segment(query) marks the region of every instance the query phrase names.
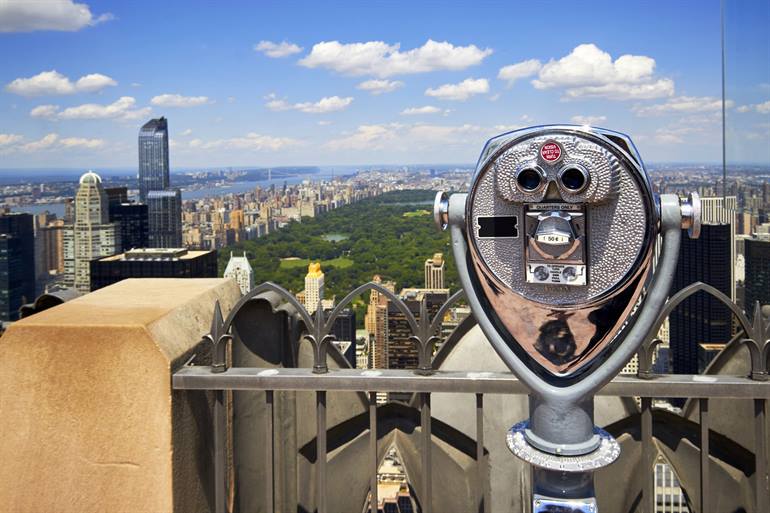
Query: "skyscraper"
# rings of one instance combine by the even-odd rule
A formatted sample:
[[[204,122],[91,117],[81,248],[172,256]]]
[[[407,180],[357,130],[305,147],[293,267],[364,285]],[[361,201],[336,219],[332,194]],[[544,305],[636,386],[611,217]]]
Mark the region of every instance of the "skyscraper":
[[[118,226],[109,222],[108,201],[101,179],[96,173],[90,171],[81,176],[80,183],[75,199],[75,215],[74,224],[65,227],[63,236],[65,267],[65,283],[82,293],[90,292],[90,259],[117,254],[121,249]]]
[[[673,358],[673,372],[679,374],[699,374],[699,353],[703,344],[723,344],[729,341],[732,335],[732,315],[729,309],[713,297],[704,293],[698,293],[684,300],[670,315],[670,345]],[[683,233],[679,258],[670,295],[698,281],[709,284],[730,297],[733,289],[732,276],[731,247],[733,243],[730,224],[703,224],[700,239],[691,239]]]
[[[91,260],[90,265],[91,291],[96,290],[129,278],[217,278],[217,250],[207,251],[189,251],[183,248],[169,249],[150,249],[135,249],[119,254]]]
[[[152,119],[142,126],[139,133],[138,142],[139,170],[138,178],[140,195],[140,201],[146,202],[149,191],[168,189],[170,183],[169,174],[169,145],[167,119],[163,117],[156,119]]]
[[[323,299],[324,291],[324,274],[321,269],[320,262],[316,263],[311,262],[308,267],[308,272],[305,278],[305,298],[304,305],[307,311],[311,314],[315,313],[320,300]]]
[[[109,207],[109,214],[110,222],[118,223],[119,229],[119,236],[123,250],[127,250],[135,248],[145,248],[149,246],[149,222],[148,205],[139,203],[132,203],[124,202],[122,203],[112,203]]]
[[[388,337],[388,298],[376,290],[371,290],[365,318],[365,328],[369,336],[369,364],[371,368],[387,368],[387,356],[386,349]],[[393,293],[395,287],[393,282],[383,283],[380,275],[375,275],[372,281],[382,285]]]
[[[746,239],[745,244],[745,294],[746,300],[745,307],[748,315],[753,316],[755,302],[759,301],[762,306],[770,304],[770,241],[755,239]]]
[[[0,214],[0,322],[16,321],[19,317],[19,309],[24,303],[33,301],[35,292],[35,269],[33,219],[32,215],[23,213]]]
[[[226,278],[234,278],[238,284],[242,294],[245,295],[254,287],[254,283],[253,270],[244,252],[243,256],[234,256],[232,252],[229,260],[223,275]]]
[[[387,351],[387,368],[396,369],[417,369],[419,356],[417,346],[411,338],[413,334],[405,316],[394,303],[389,302],[387,313],[388,334]],[[399,295],[415,317],[419,318],[421,303],[425,303],[427,314],[432,320],[449,296],[447,289],[415,289],[402,289]],[[419,322],[426,322],[421,318]]]
[[[444,276],[445,262],[443,257],[443,253],[435,253],[432,259],[427,259],[424,264],[425,286],[426,289],[444,289]]]
[[[181,193],[177,188],[172,190],[152,190],[147,193],[147,201],[149,221],[149,243],[152,248],[182,248],[182,206]]]

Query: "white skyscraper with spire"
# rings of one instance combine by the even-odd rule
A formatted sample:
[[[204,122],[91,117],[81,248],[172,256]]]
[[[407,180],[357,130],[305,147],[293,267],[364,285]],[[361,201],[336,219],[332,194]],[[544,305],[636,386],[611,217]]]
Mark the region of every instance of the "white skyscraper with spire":
[[[238,284],[243,295],[246,294],[254,288],[254,281],[253,270],[244,252],[243,256],[234,256],[231,251],[231,255],[223,275],[226,278],[234,278]]]
[[[65,283],[84,293],[90,292],[90,261],[96,258],[113,255],[120,252],[121,246],[117,224],[109,222],[108,201],[100,176],[90,171],[81,176],[74,203],[75,207],[74,225],[66,226],[63,235]]]

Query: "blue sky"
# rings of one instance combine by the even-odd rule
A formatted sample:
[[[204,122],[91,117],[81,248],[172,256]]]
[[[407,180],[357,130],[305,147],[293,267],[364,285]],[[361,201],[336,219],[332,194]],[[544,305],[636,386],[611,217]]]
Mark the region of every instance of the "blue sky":
[[[148,118],[163,115],[169,119],[172,167],[307,165],[398,163],[473,163],[487,138],[516,127],[548,123],[589,123],[629,132],[647,161],[720,161],[721,153],[720,17],[718,1],[654,2],[502,2],[470,5],[444,2],[321,3],[101,2],[74,5],[71,0],[43,2],[0,0],[0,125],[0,168],[33,167],[136,167],[136,130]],[[740,96],[729,103],[730,115],[741,121],[733,136],[760,143],[770,138],[770,82],[766,65],[738,77]],[[762,16],[745,20],[742,36],[768,39]],[[766,11],[766,3],[756,0],[754,8]]]

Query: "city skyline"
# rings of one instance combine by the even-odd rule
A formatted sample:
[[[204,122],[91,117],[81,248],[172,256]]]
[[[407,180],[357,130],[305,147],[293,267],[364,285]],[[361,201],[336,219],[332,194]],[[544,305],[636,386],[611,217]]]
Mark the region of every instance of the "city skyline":
[[[591,123],[629,132],[648,161],[719,161],[721,100],[718,2],[671,4],[665,17],[641,4],[625,5],[622,14],[607,5],[588,13],[565,6],[520,5],[516,10],[486,5],[467,10],[457,6],[437,10],[409,5],[409,24],[402,28],[405,6],[303,6],[299,23],[292,6],[264,6],[259,10],[236,6],[214,12],[204,7],[180,16],[174,4],[156,6],[158,17],[139,16],[145,10],[117,3],[77,4],[61,0],[61,14],[41,20],[42,13],[31,7],[22,13],[0,6],[0,39],[9,51],[21,55],[0,71],[0,149],[5,167],[136,168],[133,134],[146,119],[169,116],[171,167],[392,164],[474,162],[479,147],[491,136],[519,127],[547,123]],[[746,76],[741,98],[727,101],[728,115],[747,119],[745,138],[762,141],[770,105],[770,87],[757,76]],[[166,33],[162,45],[139,37],[137,33]],[[518,18],[536,19],[548,15],[548,24],[516,23]],[[355,20],[376,18],[380,22],[363,30]],[[770,162],[762,150],[752,154],[756,160]],[[668,44],[681,36],[688,39],[688,45]],[[654,29],[659,38],[638,37]],[[610,22],[624,16],[624,24]]]

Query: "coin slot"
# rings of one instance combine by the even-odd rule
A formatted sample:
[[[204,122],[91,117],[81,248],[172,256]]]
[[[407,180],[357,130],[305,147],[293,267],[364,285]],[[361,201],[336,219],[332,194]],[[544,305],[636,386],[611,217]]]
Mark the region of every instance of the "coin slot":
[[[494,217],[477,217],[478,227],[478,238],[485,238],[506,237],[513,238],[518,237],[518,216],[496,216]]]

